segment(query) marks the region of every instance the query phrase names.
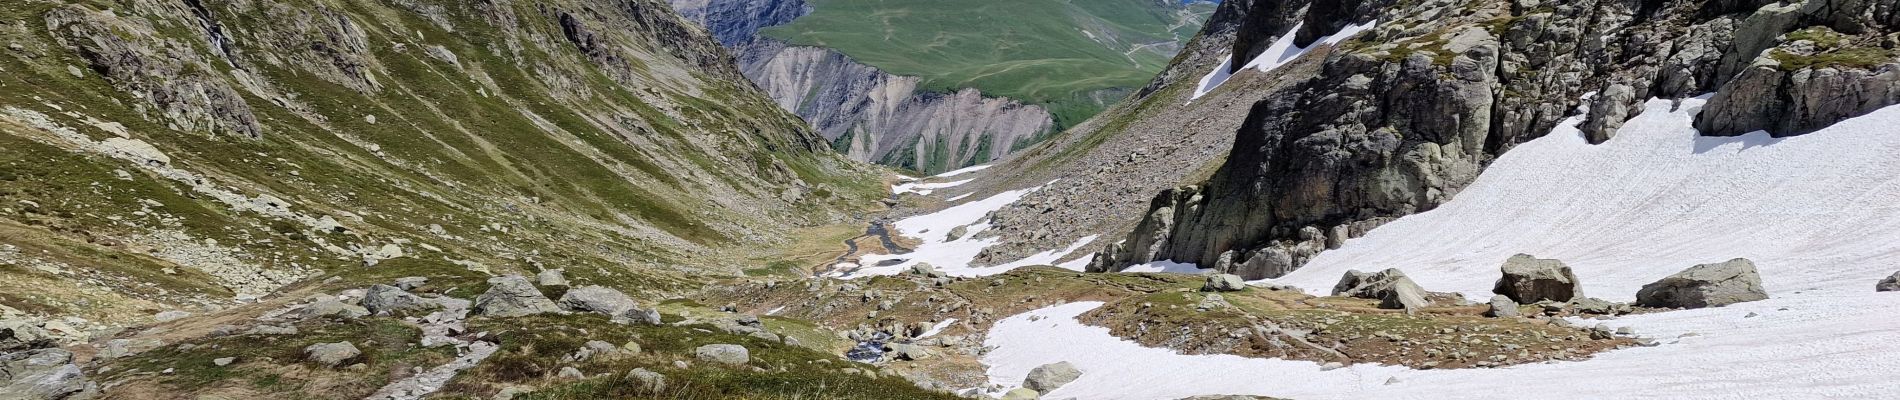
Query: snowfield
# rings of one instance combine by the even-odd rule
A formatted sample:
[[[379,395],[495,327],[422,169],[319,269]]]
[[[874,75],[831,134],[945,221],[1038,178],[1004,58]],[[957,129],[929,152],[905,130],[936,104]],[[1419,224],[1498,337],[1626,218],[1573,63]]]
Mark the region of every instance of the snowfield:
[[[1889,107],[1804,136],[1776,139],[1759,132],[1734,138],[1699,137],[1689,125],[1704,100],[1688,99],[1678,104],[1656,99],[1605,144],[1587,145],[1572,118],[1549,135],[1521,145],[1501,157],[1454,200],[1431,211],[1402,218],[1327,252],[1275,283],[1291,284],[1323,296],[1344,271],[1398,268],[1429,290],[1461,292],[1474,299],[1486,298],[1504,260],[1516,252],[1562,260],[1575,269],[1587,295],[1626,303],[1642,285],[1697,264],[1747,257],[1758,266],[1771,299],[1714,308],[1627,316],[1603,322],[1663,342],[1661,346],[1610,351],[1585,361],[1535,364],[1496,369],[1416,370],[1395,366],[1359,365],[1328,371],[1311,362],[1177,354],[1109,336],[1107,329],[1081,325],[1072,318],[1100,303],[1071,303],[1006,318],[994,325],[985,344],[996,348],[984,357],[992,383],[1013,387],[1035,366],[1056,361],[1076,362],[1085,375],[1047,397],[1098,399],[1169,399],[1202,394],[1251,394],[1304,399],[1389,398],[1585,398],[1744,399],[1893,398],[1900,395],[1900,293],[1875,293],[1873,283],[1900,268],[1900,138],[1891,127],[1900,126],[1900,107]]]
[[[957,205],[932,213],[905,218],[892,224],[896,234],[918,239],[922,242],[909,253],[890,255],[864,255],[855,263],[841,263],[831,277],[853,278],[904,273],[919,262],[928,263],[946,275],[967,277],[1000,274],[1016,268],[1037,265],[1052,265],[1080,272],[1086,265],[1089,257],[1080,257],[1068,262],[1058,262],[1072,255],[1078,249],[1098,238],[1094,235],[1085,237],[1064,249],[1044,251],[1013,262],[985,267],[971,266],[972,262],[981,251],[999,241],[996,237],[978,239],[974,237],[991,226],[983,219],[991,212],[1002,209],[1041,187],[1036,187],[999,193],[990,197]],[[950,232],[960,226],[965,228],[965,233],[954,240],[947,238]],[[853,270],[853,265],[862,265]]]
[[[1297,23],[1259,55],[1242,66],[1239,70],[1255,69],[1261,72],[1271,71],[1296,59],[1321,45],[1335,45],[1355,35],[1376,26],[1376,21],[1363,24],[1354,24],[1343,27],[1339,32],[1323,37],[1306,47],[1298,47],[1294,45],[1295,33],[1301,28],[1301,24]],[[1190,99],[1197,99],[1212,91],[1231,77],[1233,73],[1229,72],[1235,56],[1230,54],[1223,63],[1207,74],[1201,79]]]

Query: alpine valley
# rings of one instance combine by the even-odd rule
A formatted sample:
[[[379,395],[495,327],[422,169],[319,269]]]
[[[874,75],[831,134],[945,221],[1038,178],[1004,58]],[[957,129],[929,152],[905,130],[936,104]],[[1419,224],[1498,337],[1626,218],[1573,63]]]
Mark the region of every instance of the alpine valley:
[[[1011,399],[1518,399],[1893,398],[1900,383],[1900,133],[1900,1],[1884,0],[641,0],[11,0],[0,3],[0,345],[0,399]]]

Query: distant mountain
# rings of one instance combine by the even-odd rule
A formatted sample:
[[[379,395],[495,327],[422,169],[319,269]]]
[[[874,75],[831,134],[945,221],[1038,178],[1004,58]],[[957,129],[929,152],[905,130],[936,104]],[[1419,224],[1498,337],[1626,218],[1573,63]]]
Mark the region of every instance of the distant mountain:
[[[956,7],[929,2],[677,0],[672,3],[683,16],[700,22],[738,54],[743,72],[784,108],[802,116],[839,150],[853,158],[932,173],[993,161],[1082,121],[1137,87],[1165,63],[1211,10],[1211,3],[1184,5],[1138,1],[1121,1],[1075,5],[1051,1],[957,3]],[[858,17],[887,14],[888,26]],[[887,42],[880,36],[898,26],[906,27]]]

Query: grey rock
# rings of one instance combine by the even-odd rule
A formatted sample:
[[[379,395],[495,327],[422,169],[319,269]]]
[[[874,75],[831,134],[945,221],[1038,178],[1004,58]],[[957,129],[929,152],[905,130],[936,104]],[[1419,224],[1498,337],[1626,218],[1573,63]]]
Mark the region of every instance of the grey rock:
[[[51,347],[56,344],[53,334],[36,324],[23,320],[0,321],[0,352]]]
[[[592,312],[611,316],[635,307],[635,303],[632,298],[617,290],[601,286],[587,285],[572,288],[566,291],[557,302],[562,308],[573,311]]]
[[[1204,285],[1201,290],[1215,292],[1226,292],[1239,291],[1244,289],[1248,286],[1240,276],[1232,274],[1211,274],[1206,277]]]
[[[306,305],[296,311],[293,315],[298,319],[329,318],[355,319],[367,316],[371,314],[366,308],[336,300],[323,300]]]
[[[217,366],[226,366],[232,364],[237,359],[234,357],[224,357],[220,358],[213,359],[213,364]]]
[[[361,351],[352,343],[348,341],[314,344],[304,348],[305,357],[309,360],[328,367],[335,367],[347,361],[362,355]]]
[[[943,273],[939,271],[932,265],[923,262],[919,262],[911,267],[909,272],[913,275],[930,278],[942,278],[946,276]]]
[[[912,344],[896,343],[889,343],[885,345],[886,354],[894,358],[901,360],[920,360],[928,358],[933,355],[928,349],[922,346]]]
[[[426,302],[417,296],[409,293],[398,287],[378,284],[370,287],[365,293],[360,305],[370,313],[379,315],[427,309],[436,306],[431,302]]]
[[[586,377],[582,372],[575,368],[570,366],[564,366],[557,372],[556,377],[560,379],[572,380],[583,379]]]
[[[664,375],[644,368],[635,368],[626,374],[626,379],[634,382],[638,385],[636,388],[639,392],[648,393],[657,393],[664,392],[667,387]]]
[[[1575,298],[1571,303],[1571,307],[1579,313],[1605,315],[1617,314],[1622,307],[1618,304],[1601,299],[1590,297]]]
[[[254,335],[295,335],[300,332],[294,325],[257,325],[248,330],[245,334]]]
[[[661,316],[657,309],[635,307],[623,310],[612,317],[612,322],[622,324],[634,324],[657,325],[662,324]]]
[[[168,322],[189,317],[193,314],[189,312],[178,310],[168,310],[156,314],[154,317],[157,322]]]
[[[491,286],[488,290],[476,298],[472,309],[476,315],[504,317],[515,317],[545,313],[558,312],[560,307],[548,299],[524,277],[515,274],[488,279]]]
[[[1071,363],[1065,361],[1038,366],[1031,370],[1023,382],[1023,387],[1041,393],[1047,393],[1080,378],[1083,373]]]
[[[1036,400],[1040,398],[1040,393],[1034,390],[1026,388],[1018,388],[1007,391],[999,400]]]
[[[1642,287],[1637,294],[1637,303],[1644,306],[1666,308],[1698,308],[1722,306],[1735,303],[1768,299],[1754,264],[1746,259],[1738,258],[1720,263],[1698,265]]]
[[[748,349],[740,345],[732,344],[710,344],[701,346],[695,349],[695,357],[702,361],[731,365],[742,365],[748,363],[750,358]]]
[[[1516,302],[1504,295],[1495,295],[1488,301],[1488,309],[1484,315],[1494,317],[1517,317],[1521,315]]]
[[[546,269],[537,274],[537,279],[540,286],[563,287],[570,286],[564,275],[563,271],[559,269]]]
[[[1387,269],[1377,273],[1367,273],[1354,270],[1350,270],[1343,274],[1340,282],[1335,285],[1332,295],[1382,300],[1379,307],[1390,309],[1401,309],[1413,311],[1430,305],[1429,293],[1406,276],[1403,272],[1396,269]]]
[[[1900,291],[1900,272],[1896,272],[1896,273],[1885,278],[1878,282],[1875,287],[1876,291],[1881,292]],[[4,334],[4,332],[0,332],[0,336]]]
[[[1494,286],[1493,293],[1504,295],[1519,303],[1533,303],[1545,300],[1566,302],[1582,295],[1580,282],[1569,267],[1559,260],[1551,259],[1539,259],[1526,254],[1518,254],[1507,259],[1501,267],[1502,275]]]
[[[161,340],[146,338],[122,338],[107,341],[105,347],[99,351],[98,357],[105,359],[113,359],[125,357],[141,353],[162,347],[164,344]]]
[[[30,400],[58,400],[91,398],[97,391],[97,386],[86,377],[80,367],[73,363],[73,355],[64,349],[52,348],[42,348],[0,354],[0,379],[0,398]]]

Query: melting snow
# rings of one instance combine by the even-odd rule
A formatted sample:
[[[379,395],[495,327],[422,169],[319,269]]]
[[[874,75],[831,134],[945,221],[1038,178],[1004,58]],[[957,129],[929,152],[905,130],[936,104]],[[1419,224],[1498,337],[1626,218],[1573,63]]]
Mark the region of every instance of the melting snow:
[[[948,188],[958,186],[969,182],[973,180],[967,180],[933,183],[922,183],[910,182],[898,184],[892,186],[892,194],[915,193],[921,195],[928,195],[938,189]]]
[[[855,263],[840,263],[834,276],[850,278],[878,275],[892,275],[904,272],[919,262],[928,263],[939,271],[952,276],[982,276],[998,274],[1020,267],[1047,264],[1078,271],[1087,263],[1086,257],[1065,263],[1056,263],[1096,239],[1095,235],[1085,237],[1064,249],[1044,251],[1010,263],[986,267],[970,266],[980,251],[1000,241],[995,237],[976,239],[977,234],[989,228],[989,223],[983,219],[989,214],[1019,200],[1029,193],[1042,188],[1038,187],[1003,192],[990,197],[957,205],[932,213],[905,218],[892,224],[896,234],[919,239],[921,243],[909,253],[890,255],[865,255]],[[954,240],[949,240],[948,233],[960,226],[965,228],[965,234]],[[854,265],[863,265],[852,271]]]
[[[990,168],[992,165],[979,165],[946,172],[933,176],[939,178],[950,177],[967,173],[975,172]]]
[[[1700,137],[1688,126],[1704,101],[1690,98],[1679,106],[1654,99],[1608,143],[1591,146],[1583,140],[1573,117],[1551,134],[1521,145],[1501,157],[1453,201],[1431,211],[1396,220],[1321,256],[1277,282],[1296,285],[1321,295],[1346,270],[1398,267],[1428,289],[1486,295],[1504,258],[1519,252],[1563,259],[1576,270],[1588,295],[1626,302],[1641,285],[1696,264],[1747,256],[1759,266],[1771,299],[1714,308],[1626,316],[1606,322],[1661,341],[1662,346],[1609,351],[1586,361],[1533,364],[1496,369],[1416,370],[1395,366],[1357,365],[1326,372],[1311,362],[1215,355],[1183,355],[1112,337],[1105,328],[1080,325],[1073,317],[1101,303],[1072,303],[1005,318],[994,326],[985,345],[996,348],[984,358],[992,384],[1018,385],[1031,367],[1058,361],[1076,362],[1085,375],[1047,396],[1099,399],[1177,398],[1202,394],[1252,394],[1291,398],[1522,398],[1527,392],[1545,398],[1883,398],[1900,392],[1900,344],[1900,293],[1876,293],[1871,286],[1900,264],[1900,135],[1889,128],[1900,124],[1900,107],[1891,107],[1803,136],[1775,139],[1761,132],[1734,138]]]
[[[930,328],[918,336],[917,337],[918,339],[931,337],[940,333],[952,324],[953,324],[959,320],[956,318],[948,318],[935,324]]]
[[[1343,27],[1339,32],[1323,37],[1306,47],[1296,47],[1293,42],[1302,24],[1296,24],[1258,56],[1247,63],[1241,69],[1253,68],[1263,72],[1268,72],[1296,59],[1322,44],[1335,45],[1364,31],[1375,27],[1377,22],[1373,21],[1365,24],[1354,24]],[[1230,54],[1221,65],[1204,76],[1201,80],[1190,100],[1199,98],[1212,91],[1231,77],[1230,71],[1234,56]]]

